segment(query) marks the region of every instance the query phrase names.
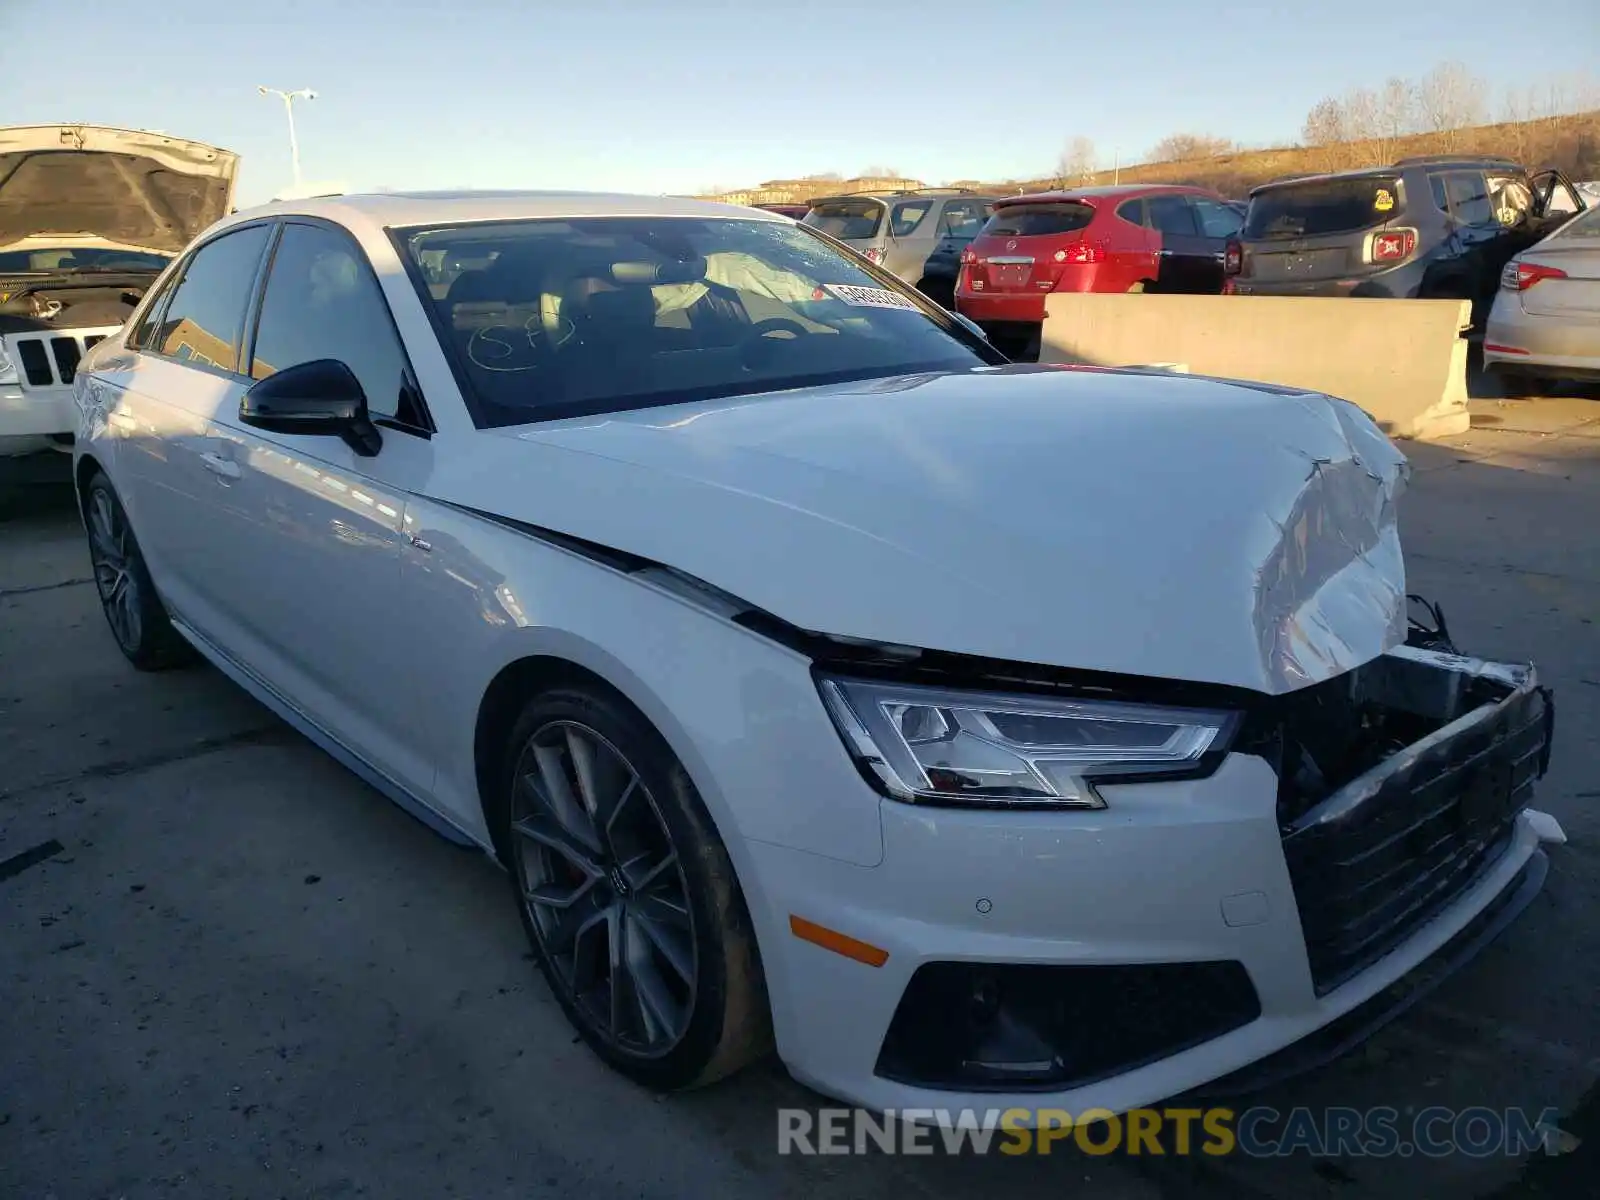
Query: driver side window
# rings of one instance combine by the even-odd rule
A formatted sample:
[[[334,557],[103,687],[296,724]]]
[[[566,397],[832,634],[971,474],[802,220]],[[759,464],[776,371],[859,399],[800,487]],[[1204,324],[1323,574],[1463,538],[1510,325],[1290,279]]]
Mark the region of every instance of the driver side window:
[[[422,423],[409,382],[409,366],[384,297],[360,247],[348,237],[321,226],[287,224],[273,257],[255,338],[250,374],[257,381],[285,368],[320,359],[336,359],[345,363],[360,381],[372,415],[388,417],[419,427]]]

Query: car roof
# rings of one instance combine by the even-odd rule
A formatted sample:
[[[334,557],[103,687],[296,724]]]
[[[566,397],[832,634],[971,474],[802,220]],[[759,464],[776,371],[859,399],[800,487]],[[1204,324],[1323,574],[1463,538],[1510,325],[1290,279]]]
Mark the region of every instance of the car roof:
[[[1126,185],[1102,185],[1054,190],[1001,197],[995,200],[996,207],[1020,204],[1102,198],[1111,199],[1131,198],[1149,194],[1174,193],[1205,193],[1206,189],[1187,185],[1144,183],[1135,183]]]
[[[989,191],[960,189],[925,188],[920,189],[853,192],[816,197],[805,203],[814,208],[820,205],[845,201],[870,201],[885,204],[890,200],[922,199],[973,199],[990,200],[995,198],[995,194]]]
[[[1400,174],[1408,169],[1434,167],[1484,167],[1524,169],[1514,159],[1490,155],[1441,155],[1407,157],[1389,165],[1374,165],[1340,171],[1302,174],[1269,181],[1251,189],[1250,196],[1266,190],[1285,186],[1374,177],[1388,177]]]
[[[535,218],[652,217],[730,218],[754,221],[787,222],[778,214],[742,206],[678,197],[571,191],[465,190],[343,194],[271,202],[233,215],[232,223],[284,215],[318,216],[346,225],[385,228],[504,221]]]

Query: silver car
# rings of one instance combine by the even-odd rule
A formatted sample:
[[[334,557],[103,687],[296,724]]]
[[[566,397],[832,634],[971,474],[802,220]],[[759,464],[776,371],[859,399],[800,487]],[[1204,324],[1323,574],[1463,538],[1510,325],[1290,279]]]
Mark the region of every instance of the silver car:
[[[1591,209],[1568,222],[1553,234],[1518,255],[1507,264],[1488,320],[1484,342],[1485,365],[1538,386],[1554,379],[1600,379],[1600,209]]]
[[[910,191],[859,193],[813,200],[803,223],[841,241],[943,305],[952,308],[960,254],[982,228],[992,211],[992,197],[956,189],[921,189]]]

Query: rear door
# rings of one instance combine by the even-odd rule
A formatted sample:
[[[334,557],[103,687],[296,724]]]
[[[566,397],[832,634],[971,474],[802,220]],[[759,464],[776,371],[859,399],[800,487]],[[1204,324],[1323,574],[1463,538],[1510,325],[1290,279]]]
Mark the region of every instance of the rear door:
[[[1195,293],[1207,291],[1210,273],[1211,251],[1208,242],[1201,234],[1196,214],[1187,195],[1179,193],[1156,193],[1145,197],[1148,220],[1160,240],[1157,292]],[[1220,261],[1216,264],[1218,281],[1215,290],[1220,290]]]
[[[918,197],[893,201],[889,204],[887,236],[883,266],[915,287],[922,279],[927,261],[937,244],[939,197]]]
[[[1485,171],[1480,168],[1429,172],[1429,180],[1435,204],[1448,210],[1452,227],[1450,235],[1452,254],[1467,279],[1469,295],[1473,301],[1475,317],[1480,316],[1479,309],[1492,295],[1498,284],[1500,270],[1512,255],[1515,239],[1497,217]]]
[[[222,585],[237,544],[216,534],[237,498],[235,474],[208,431],[215,413],[236,408],[248,384],[240,357],[248,304],[273,227],[265,222],[233,229],[202,245],[187,258],[156,328],[135,328],[137,350],[128,367],[122,399],[113,418],[119,427],[118,462],[133,496],[130,513],[156,582],[173,613],[213,641],[230,646],[237,627],[235,600]]]

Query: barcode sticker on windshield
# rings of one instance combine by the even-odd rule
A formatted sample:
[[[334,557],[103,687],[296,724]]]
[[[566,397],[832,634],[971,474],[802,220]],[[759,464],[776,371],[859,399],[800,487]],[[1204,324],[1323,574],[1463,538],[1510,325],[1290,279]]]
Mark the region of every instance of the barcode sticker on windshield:
[[[839,300],[853,306],[912,310],[916,311],[917,307],[914,302],[892,290],[852,285],[826,284],[825,289]]]

